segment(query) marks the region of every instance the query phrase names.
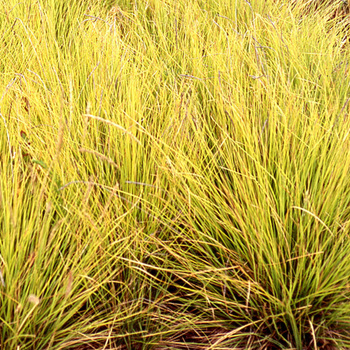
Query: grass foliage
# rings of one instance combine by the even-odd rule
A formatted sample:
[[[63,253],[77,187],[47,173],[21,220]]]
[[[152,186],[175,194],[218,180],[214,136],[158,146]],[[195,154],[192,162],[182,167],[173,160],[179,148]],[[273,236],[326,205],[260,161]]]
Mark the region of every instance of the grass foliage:
[[[350,214],[349,61],[347,5],[343,1],[319,2],[302,1],[188,0],[109,1],[1,0],[0,33],[0,303],[0,349],[116,349],[141,350],[186,349],[350,349]]]

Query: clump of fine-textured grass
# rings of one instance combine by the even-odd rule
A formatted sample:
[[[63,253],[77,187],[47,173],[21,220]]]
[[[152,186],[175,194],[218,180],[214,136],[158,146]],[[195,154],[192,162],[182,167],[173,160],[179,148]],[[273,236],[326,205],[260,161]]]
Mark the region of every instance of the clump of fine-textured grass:
[[[349,187],[349,91],[347,39],[348,24],[341,1],[310,7],[309,2],[257,1],[224,1],[174,0],[69,2],[49,0],[19,3],[11,0],[1,1],[0,78],[0,349],[9,349],[265,349],[346,349],[350,347]]]

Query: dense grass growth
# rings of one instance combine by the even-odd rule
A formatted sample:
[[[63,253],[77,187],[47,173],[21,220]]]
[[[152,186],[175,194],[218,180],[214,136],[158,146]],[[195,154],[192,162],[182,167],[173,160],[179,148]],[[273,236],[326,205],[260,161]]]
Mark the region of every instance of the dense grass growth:
[[[350,220],[349,59],[347,6],[341,1],[311,3],[307,1],[183,0],[113,1],[1,0],[0,33],[0,349],[70,349],[156,349],[350,349]]]

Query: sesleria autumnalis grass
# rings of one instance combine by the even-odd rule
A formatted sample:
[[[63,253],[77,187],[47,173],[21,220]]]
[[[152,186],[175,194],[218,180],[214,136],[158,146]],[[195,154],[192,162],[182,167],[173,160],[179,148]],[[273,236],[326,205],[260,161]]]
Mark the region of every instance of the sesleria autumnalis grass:
[[[309,2],[200,0],[98,1],[94,2],[41,0],[34,2],[1,1],[0,138],[0,349],[158,349],[349,349],[350,343],[349,187],[349,92],[346,8],[342,1],[319,2],[313,8]]]

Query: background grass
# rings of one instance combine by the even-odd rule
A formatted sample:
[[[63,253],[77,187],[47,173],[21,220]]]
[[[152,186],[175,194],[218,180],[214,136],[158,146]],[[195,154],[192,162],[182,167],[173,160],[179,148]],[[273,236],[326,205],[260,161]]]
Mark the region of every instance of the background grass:
[[[0,22],[0,228],[0,349],[222,349],[346,349],[350,347],[349,232],[350,213],[349,144],[348,10],[344,1],[312,2],[217,0],[176,0],[67,2],[52,0],[24,1],[2,0]]]

